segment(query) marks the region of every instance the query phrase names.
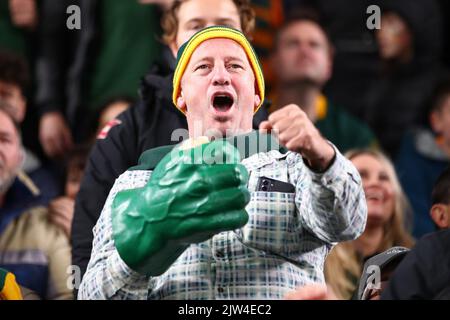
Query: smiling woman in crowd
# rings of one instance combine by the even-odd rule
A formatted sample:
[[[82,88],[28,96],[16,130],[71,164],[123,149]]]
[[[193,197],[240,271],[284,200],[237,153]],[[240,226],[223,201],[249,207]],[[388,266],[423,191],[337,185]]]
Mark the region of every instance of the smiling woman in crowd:
[[[413,244],[413,239],[406,230],[404,220],[409,207],[404,193],[400,185],[392,164],[388,158],[379,151],[369,150],[355,150],[347,153],[347,158],[351,160],[361,175],[368,208],[368,214],[366,227],[364,233],[356,240],[342,243],[334,247],[327,259],[325,265],[325,272],[327,283],[331,286],[338,297],[344,299],[349,299],[354,292],[362,271],[362,267],[365,260],[394,246],[401,246],[410,248]]]

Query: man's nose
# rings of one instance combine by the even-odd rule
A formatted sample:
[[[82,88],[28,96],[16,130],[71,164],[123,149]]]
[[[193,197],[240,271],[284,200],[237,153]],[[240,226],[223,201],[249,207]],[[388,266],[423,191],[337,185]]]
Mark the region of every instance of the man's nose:
[[[305,58],[310,56],[312,51],[310,46],[307,44],[301,44],[298,49],[298,54],[301,58]]]
[[[225,67],[226,66],[216,66],[214,70],[213,81],[213,85],[217,85],[221,86],[230,85],[231,81],[230,79],[230,75],[228,71]]]

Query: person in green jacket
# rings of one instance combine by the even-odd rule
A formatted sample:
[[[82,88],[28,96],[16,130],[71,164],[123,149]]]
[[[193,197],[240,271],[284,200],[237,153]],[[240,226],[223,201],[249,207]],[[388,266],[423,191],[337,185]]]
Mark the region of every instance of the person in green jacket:
[[[370,128],[343,110],[335,106],[323,95],[322,90],[326,82],[332,77],[333,52],[334,50],[326,31],[322,26],[318,17],[313,11],[304,9],[300,12],[294,13],[288,17],[279,31],[275,41],[276,45],[273,55],[273,68],[276,75],[275,92],[271,94],[273,111],[290,104],[294,104],[302,108],[320,131],[322,135],[333,143],[344,152],[353,148],[368,148],[376,146],[376,139]]]

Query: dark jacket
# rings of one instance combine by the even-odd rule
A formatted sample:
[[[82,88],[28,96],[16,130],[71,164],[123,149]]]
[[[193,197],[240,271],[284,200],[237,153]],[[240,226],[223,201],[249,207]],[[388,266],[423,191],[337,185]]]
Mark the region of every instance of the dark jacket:
[[[89,138],[92,131],[91,120],[97,117],[99,108],[110,99],[122,96],[137,97],[136,87],[139,80],[160,52],[160,43],[157,39],[159,24],[157,19],[153,19],[158,13],[157,6],[142,6],[135,1],[107,0],[42,0],[39,34],[39,46],[36,66],[37,90],[35,100],[40,115],[57,110],[64,115],[71,129],[75,142],[83,142]],[[66,25],[70,16],[66,11],[70,5],[77,5],[80,9],[81,29],[70,30]],[[117,42],[116,37],[124,39]]]
[[[395,156],[404,133],[416,125],[424,122],[427,103],[442,73],[440,62],[442,42],[442,23],[438,6],[435,1],[405,0],[390,1],[381,1],[381,12],[391,11],[396,13],[406,21],[413,35],[414,55],[411,62],[407,63],[390,62],[380,64],[379,75],[373,79],[371,86],[366,95],[364,107],[365,112],[364,117],[369,125],[374,131],[382,146],[391,156]]]
[[[434,135],[431,130],[423,129],[417,129],[405,135],[395,163],[400,182],[411,204],[414,214],[413,227],[413,233],[414,237],[419,238],[427,233],[435,231],[436,227],[430,215],[430,209],[432,205],[431,196],[434,185],[438,177],[450,163],[450,159],[438,146]]]
[[[40,23],[38,33],[38,52],[36,60],[36,84],[37,82],[35,101],[39,114],[42,115],[48,112],[58,111],[65,115],[69,123],[73,127],[76,121],[76,112],[80,106],[82,97],[81,84],[83,80],[82,75],[86,72],[88,65],[88,50],[92,45],[95,33],[95,13],[98,0],[63,0],[57,1],[41,0]],[[82,28],[78,30],[70,30],[65,26],[69,15],[65,12],[70,5],[76,5],[82,8],[81,13]]]
[[[146,150],[161,146],[175,144],[180,141],[171,139],[172,132],[176,129],[187,129],[186,117],[173,105],[171,97],[172,93],[173,57],[172,60],[159,64],[155,64],[150,72],[143,80],[140,92],[142,97],[138,103],[120,115],[118,119],[121,123],[114,125],[108,132],[105,138],[98,139],[90,155],[83,180],[77,197],[71,237],[72,249],[72,263],[79,266],[83,276],[90,258],[93,237],[92,230],[98,219],[110,190],[114,183],[115,179],[129,168],[137,164],[140,156]],[[254,127],[257,128],[259,123],[267,118],[267,109],[264,105],[254,117]]]
[[[381,299],[386,300],[434,299],[450,299],[450,230],[439,231],[423,237],[407,255],[396,269],[391,279],[387,288],[382,292]]]

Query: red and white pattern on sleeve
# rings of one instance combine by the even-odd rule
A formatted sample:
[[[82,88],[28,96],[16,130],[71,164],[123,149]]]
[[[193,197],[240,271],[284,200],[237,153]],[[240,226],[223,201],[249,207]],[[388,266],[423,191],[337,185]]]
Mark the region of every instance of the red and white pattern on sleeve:
[[[107,138],[109,132],[113,127],[118,125],[122,123],[122,121],[117,119],[112,119],[114,120],[110,120],[103,128],[100,132],[97,137],[97,139],[102,140]]]

